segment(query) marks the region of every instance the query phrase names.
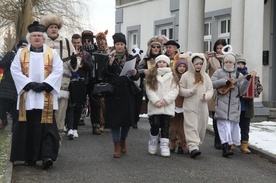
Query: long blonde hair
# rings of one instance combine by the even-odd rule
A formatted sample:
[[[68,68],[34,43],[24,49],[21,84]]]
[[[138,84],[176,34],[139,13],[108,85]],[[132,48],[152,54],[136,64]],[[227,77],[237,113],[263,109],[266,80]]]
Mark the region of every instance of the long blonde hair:
[[[151,90],[156,91],[158,88],[157,73],[157,64],[154,65],[156,66],[153,66],[150,70],[149,68],[149,72],[146,76],[146,85],[148,85]],[[177,75],[173,72],[172,71],[173,78],[173,82],[174,82],[178,85],[179,83],[179,79]]]

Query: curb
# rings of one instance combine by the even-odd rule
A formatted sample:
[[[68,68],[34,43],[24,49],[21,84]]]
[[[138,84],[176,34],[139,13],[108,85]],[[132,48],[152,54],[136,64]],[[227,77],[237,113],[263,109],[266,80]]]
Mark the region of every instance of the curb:
[[[261,150],[263,149],[258,148],[255,146],[249,144],[248,146],[251,151],[252,154],[260,156],[260,157],[265,159],[270,162],[276,164],[276,155],[274,155],[268,152]],[[214,133],[213,129],[212,129],[208,127],[207,130],[210,133],[214,135]]]

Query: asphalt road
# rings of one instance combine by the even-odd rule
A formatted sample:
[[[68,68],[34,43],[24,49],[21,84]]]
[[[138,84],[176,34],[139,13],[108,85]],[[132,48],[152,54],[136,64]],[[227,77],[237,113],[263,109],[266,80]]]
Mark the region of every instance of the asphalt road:
[[[113,143],[111,139],[111,132],[107,130],[104,134],[97,136],[92,134],[91,126],[86,118],[86,126],[79,126],[79,137],[73,140],[69,140],[65,136],[62,142],[62,146],[60,147],[59,156],[53,167],[48,170],[43,170],[39,161],[35,167],[26,167],[22,165],[14,165],[13,170],[12,182],[15,183],[75,183],[92,183],[96,182],[105,183],[154,183],[173,182],[171,183],[182,182],[196,183],[205,182],[226,182],[230,183],[235,182],[274,183],[276,179],[276,165],[254,154],[249,155],[243,154],[236,150],[234,155],[229,158],[222,157],[222,151],[213,149],[213,135],[209,133],[206,134],[206,138],[200,149],[202,154],[195,159],[191,159],[189,154],[181,154],[173,153],[168,159],[159,155],[150,155],[147,151],[147,145],[149,130],[149,125],[146,119],[142,119],[138,124],[139,129],[131,129],[127,141],[128,152],[120,158],[113,158]]]

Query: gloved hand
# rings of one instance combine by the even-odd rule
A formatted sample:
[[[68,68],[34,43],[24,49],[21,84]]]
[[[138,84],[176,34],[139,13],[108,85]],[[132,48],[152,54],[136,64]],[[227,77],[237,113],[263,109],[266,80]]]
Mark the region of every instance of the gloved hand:
[[[71,66],[75,67],[77,64],[77,58],[75,54],[73,53],[72,52],[71,60],[70,65],[71,63]]]
[[[246,79],[249,81],[251,77],[250,73],[249,75],[246,76]]]
[[[39,83],[35,82],[30,82],[23,88],[25,91],[29,91],[30,89],[35,90],[33,89],[37,87]]]
[[[231,83],[231,81],[227,80],[226,83],[226,84],[228,87]]]
[[[95,48],[96,47],[92,44],[93,45],[85,45],[83,46],[86,51],[89,52],[94,50]]]
[[[46,90],[46,85],[43,83],[39,83],[33,90],[36,92],[41,92]]]
[[[36,92],[41,92],[45,91],[49,93],[49,91],[50,93],[53,89],[54,88],[47,83],[43,82],[44,83],[37,83],[37,85],[33,90]]]
[[[53,87],[47,83],[43,82],[44,85],[46,85],[46,87],[45,91],[49,93],[53,90]]]
[[[196,88],[192,88],[190,91],[191,94],[195,94],[197,91],[197,89]]]

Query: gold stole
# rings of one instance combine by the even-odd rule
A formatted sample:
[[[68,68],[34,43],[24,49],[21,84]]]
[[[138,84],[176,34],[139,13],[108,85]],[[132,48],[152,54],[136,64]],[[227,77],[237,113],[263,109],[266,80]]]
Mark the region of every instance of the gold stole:
[[[44,91],[44,107],[42,113],[41,123],[53,123],[53,95]],[[44,55],[44,79],[47,78],[52,71],[53,63],[53,53],[50,47],[46,45],[46,49]],[[20,60],[22,71],[23,74],[27,77],[29,77],[29,68],[30,56],[30,52],[26,46],[21,52],[20,56]],[[26,104],[27,92],[25,91],[24,90],[20,97],[19,108],[19,121],[26,121]]]

